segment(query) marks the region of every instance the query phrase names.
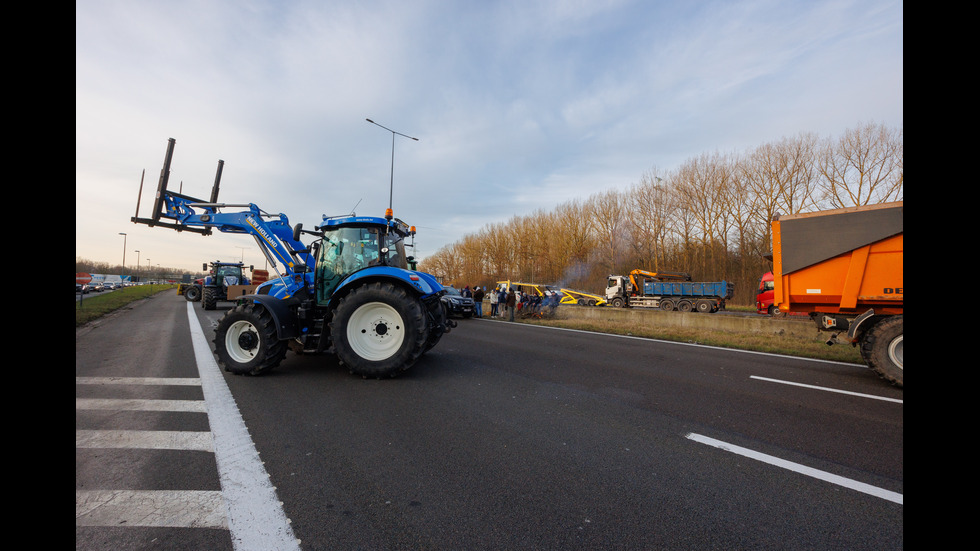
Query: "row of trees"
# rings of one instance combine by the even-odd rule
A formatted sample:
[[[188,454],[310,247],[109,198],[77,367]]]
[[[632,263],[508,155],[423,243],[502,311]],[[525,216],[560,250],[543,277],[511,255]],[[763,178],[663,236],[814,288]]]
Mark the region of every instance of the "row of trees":
[[[625,189],[613,189],[558,205],[552,211],[540,210],[493,224],[442,248],[422,261],[418,269],[443,277],[446,284],[491,286],[506,279],[554,284],[602,294],[608,274],[623,274],[635,268],[690,272],[697,281],[728,280],[735,284],[734,304],[753,304],[757,281],[772,265],[763,257],[771,251],[770,221],[776,213],[791,214],[903,200],[903,130],[871,122],[846,131],[839,137],[822,138],[808,132],[762,145],[744,154],[702,154],[670,172],[652,171]]]

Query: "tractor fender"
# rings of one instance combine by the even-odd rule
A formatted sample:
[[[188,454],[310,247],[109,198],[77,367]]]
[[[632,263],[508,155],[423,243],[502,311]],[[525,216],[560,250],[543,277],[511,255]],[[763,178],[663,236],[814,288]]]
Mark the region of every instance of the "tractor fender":
[[[344,295],[352,288],[373,281],[395,280],[404,286],[411,289],[418,295],[423,298],[436,293],[440,293],[444,289],[430,274],[386,266],[377,266],[363,269],[353,273],[339,283],[331,298],[331,303],[337,297]]]
[[[298,321],[291,308],[294,305],[299,301],[293,298],[281,299],[274,296],[262,294],[263,295],[255,294],[241,297],[242,301],[251,302],[260,304],[269,311],[275,323],[278,337],[283,340],[296,338],[300,336],[300,331]]]

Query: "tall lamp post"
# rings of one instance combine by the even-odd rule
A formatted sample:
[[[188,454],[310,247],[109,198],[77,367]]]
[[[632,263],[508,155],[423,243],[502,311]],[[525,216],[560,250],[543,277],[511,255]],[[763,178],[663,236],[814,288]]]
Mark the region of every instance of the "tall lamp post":
[[[133,252],[136,252],[138,256],[137,268],[137,272],[136,276],[138,281],[139,276],[140,262],[140,250],[136,250]],[[135,282],[131,280],[132,283],[136,283]]]
[[[367,122],[371,123],[384,129],[392,133],[392,143],[391,166],[390,186],[389,203],[389,213],[391,212],[392,206],[393,184],[393,173],[394,151],[395,135],[397,135],[405,137],[415,141],[419,141],[418,138],[413,137],[397,132],[377,123],[369,118],[366,118]]]
[[[119,235],[123,235],[124,239],[123,255],[122,260],[122,271],[125,272],[125,261],[126,247],[127,233],[119,232]]]

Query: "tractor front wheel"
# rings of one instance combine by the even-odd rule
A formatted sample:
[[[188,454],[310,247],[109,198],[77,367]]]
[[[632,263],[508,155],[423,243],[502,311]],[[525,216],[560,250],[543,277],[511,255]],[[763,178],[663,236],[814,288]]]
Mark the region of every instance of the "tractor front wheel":
[[[195,302],[201,300],[201,288],[196,285],[192,285],[186,289],[184,295],[185,299],[190,302]]]
[[[258,375],[266,372],[279,365],[287,351],[287,341],[279,340],[277,336],[273,317],[264,307],[258,304],[249,303],[237,306],[226,313],[219,321],[215,331],[214,343],[218,362],[225,370],[237,375]]]
[[[340,301],[330,324],[334,348],[339,359],[354,374],[367,378],[380,378],[393,377],[412,366],[418,358],[426,349],[428,334],[424,311],[420,300],[394,284],[376,282],[354,289]]]

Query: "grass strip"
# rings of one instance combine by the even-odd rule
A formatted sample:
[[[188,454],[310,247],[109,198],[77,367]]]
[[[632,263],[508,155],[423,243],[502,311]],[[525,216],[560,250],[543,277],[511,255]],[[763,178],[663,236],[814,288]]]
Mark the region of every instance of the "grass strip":
[[[173,291],[177,285],[167,284],[149,284],[126,287],[112,291],[107,291],[97,294],[87,294],[82,296],[81,301],[76,297],[76,328],[126,306],[134,302],[162,292]]]

